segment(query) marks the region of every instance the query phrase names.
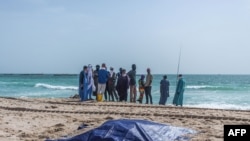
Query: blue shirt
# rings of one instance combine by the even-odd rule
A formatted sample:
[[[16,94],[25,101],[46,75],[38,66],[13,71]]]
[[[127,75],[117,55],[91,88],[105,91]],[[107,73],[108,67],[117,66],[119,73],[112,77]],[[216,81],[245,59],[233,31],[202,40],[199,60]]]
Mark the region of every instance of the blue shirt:
[[[108,71],[107,71],[104,69],[100,69],[98,72],[98,83],[102,84],[106,84],[106,83],[108,79]]]

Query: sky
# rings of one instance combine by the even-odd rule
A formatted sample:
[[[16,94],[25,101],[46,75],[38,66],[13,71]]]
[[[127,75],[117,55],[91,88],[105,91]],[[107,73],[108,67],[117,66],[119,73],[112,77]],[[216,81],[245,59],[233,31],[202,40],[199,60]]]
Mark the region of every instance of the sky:
[[[132,64],[137,64],[137,74],[146,73],[146,69],[150,67],[153,74],[177,74],[179,65],[179,73],[186,74],[250,74],[250,0],[159,0],[155,1],[149,0],[43,0],[0,0],[0,73],[69,73],[78,74],[82,69],[83,65],[91,64],[94,66],[98,64],[106,63],[107,67],[114,67],[116,72],[121,66],[129,72]]]

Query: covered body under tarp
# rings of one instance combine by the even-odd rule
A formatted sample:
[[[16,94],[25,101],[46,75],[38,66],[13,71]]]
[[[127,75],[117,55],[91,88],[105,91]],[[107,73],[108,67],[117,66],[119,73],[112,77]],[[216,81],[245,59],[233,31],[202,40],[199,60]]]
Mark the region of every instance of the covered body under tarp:
[[[112,120],[108,121],[101,125],[101,126],[89,131],[73,137],[55,140],[45,140],[48,141],[175,141],[173,140],[186,141],[191,139],[187,136],[184,135],[190,134],[194,134],[197,132],[196,131],[186,128],[180,127],[176,127],[168,125],[158,123],[144,120],[134,120],[124,119],[120,119],[118,120]]]

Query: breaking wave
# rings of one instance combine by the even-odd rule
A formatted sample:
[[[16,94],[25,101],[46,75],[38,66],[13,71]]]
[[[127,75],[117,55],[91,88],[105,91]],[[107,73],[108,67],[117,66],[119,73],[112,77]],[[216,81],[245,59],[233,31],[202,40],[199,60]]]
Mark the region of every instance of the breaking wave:
[[[35,84],[35,87],[40,87],[49,89],[62,90],[78,90],[78,87],[72,86],[61,86],[46,84],[42,83],[39,83]]]
[[[243,90],[249,89],[249,87],[245,87],[231,86],[219,86],[203,85],[190,85],[185,87],[188,89],[199,90],[214,90],[229,91],[237,91],[235,90],[239,91],[245,89]]]

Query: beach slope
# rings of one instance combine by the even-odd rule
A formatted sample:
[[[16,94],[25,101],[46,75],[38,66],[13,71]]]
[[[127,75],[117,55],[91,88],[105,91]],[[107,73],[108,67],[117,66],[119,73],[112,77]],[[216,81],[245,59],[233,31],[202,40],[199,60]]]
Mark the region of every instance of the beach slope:
[[[12,141],[27,140],[25,141],[37,140],[54,139],[68,135],[76,135],[84,132],[99,126],[103,123],[108,120],[125,118],[130,119],[143,119],[170,125],[189,128],[199,132],[191,137],[191,141],[199,141],[203,140],[210,141],[223,141],[223,126],[230,124],[250,124],[250,111],[230,110],[196,108],[183,107],[163,106],[125,103],[113,102],[96,102],[92,101],[84,102],[79,102],[79,100],[67,98],[61,99],[59,98],[55,99],[41,98],[37,99],[29,98],[6,98],[2,97],[0,100],[0,140],[5,141]],[[87,127],[80,130],[76,129],[83,124],[87,125]]]

